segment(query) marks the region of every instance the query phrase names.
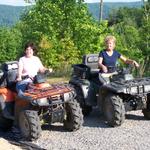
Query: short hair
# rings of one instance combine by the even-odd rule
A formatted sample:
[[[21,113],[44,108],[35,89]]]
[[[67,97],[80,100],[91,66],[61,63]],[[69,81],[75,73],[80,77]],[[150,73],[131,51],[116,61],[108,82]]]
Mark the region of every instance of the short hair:
[[[33,42],[29,42],[25,44],[24,50],[27,51],[25,50],[29,47],[31,47],[35,53],[37,50],[37,49],[34,43]]]
[[[116,43],[116,38],[114,36],[108,35],[110,36],[106,36],[105,41],[104,39],[105,45],[108,41],[113,40],[114,43]]]

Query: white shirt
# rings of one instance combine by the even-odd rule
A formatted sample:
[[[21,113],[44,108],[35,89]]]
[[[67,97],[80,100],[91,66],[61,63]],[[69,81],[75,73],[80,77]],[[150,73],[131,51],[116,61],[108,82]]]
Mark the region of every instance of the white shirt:
[[[19,66],[22,66],[23,68],[22,76],[23,74],[23,76],[28,75],[31,77],[34,77],[39,72],[40,68],[44,67],[43,66],[39,58],[35,56],[29,57],[29,58],[25,56],[24,56],[20,58],[19,61]]]

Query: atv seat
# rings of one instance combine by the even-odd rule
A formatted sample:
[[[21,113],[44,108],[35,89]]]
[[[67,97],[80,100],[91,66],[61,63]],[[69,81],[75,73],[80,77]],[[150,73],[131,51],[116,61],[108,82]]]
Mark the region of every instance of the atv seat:
[[[7,87],[12,89],[12,90],[16,89],[14,87],[16,83],[16,81],[15,81],[17,76],[18,68],[18,62],[16,61],[9,61],[11,62],[7,62],[2,65],[3,75],[1,79],[3,79],[4,83],[6,80],[6,85]]]
[[[98,65],[98,54],[86,54],[88,55],[84,55],[83,58],[82,63],[89,67],[90,69],[91,78],[92,77],[97,77],[99,72]]]
[[[90,76],[92,79],[93,80],[97,82],[101,82],[99,83],[102,84],[102,85],[110,82],[110,77],[111,79],[112,75],[116,74],[116,72],[110,73],[100,73],[100,69],[98,69],[98,54],[86,54],[88,55],[84,55],[83,58],[82,63],[89,68],[90,68],[89,70]]]

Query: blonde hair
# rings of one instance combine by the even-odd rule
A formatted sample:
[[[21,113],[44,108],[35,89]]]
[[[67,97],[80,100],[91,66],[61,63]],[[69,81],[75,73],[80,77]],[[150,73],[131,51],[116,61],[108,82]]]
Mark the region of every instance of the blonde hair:
[[[108,41],[112,40],[114,43],[115,45],[116,41],[116,38],[115,37],[110,35],[111,36],[107,36],[104,41],[106,45]]]

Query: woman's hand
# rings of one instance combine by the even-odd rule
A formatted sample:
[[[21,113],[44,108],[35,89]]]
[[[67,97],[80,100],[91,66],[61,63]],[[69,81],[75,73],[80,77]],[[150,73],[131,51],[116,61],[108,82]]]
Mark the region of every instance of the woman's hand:
[[[22,77],[17,77],[16,80],[17,82],[22,81]]]
[[[135,61],[133,59],[133,65],[138,68],[139,66],[139,64]]]
[[[107,73],[108,71],[107,67],[104,65],[102,65],[101,68],[104,73]]]
[[[47,70],[51,73],[54,71],[52,70],[54,69],[50,68]]]
[[[47,68],[44,73],[46,75],[50,75],[53,71],[53,69],[51,68]]]
[[[38,71],[41,73],[52,73],[53,71],[53,69],[51,68],[42,68]]]

